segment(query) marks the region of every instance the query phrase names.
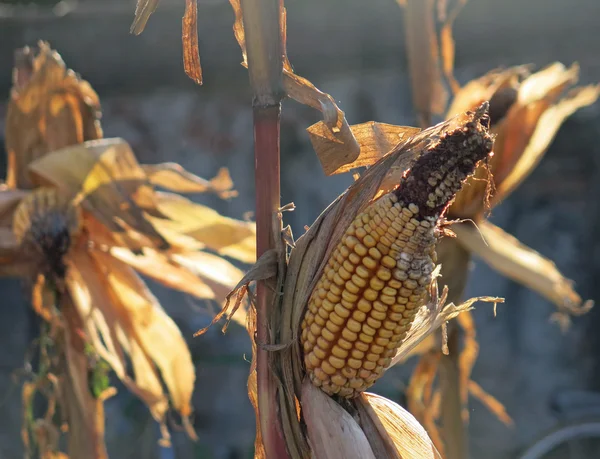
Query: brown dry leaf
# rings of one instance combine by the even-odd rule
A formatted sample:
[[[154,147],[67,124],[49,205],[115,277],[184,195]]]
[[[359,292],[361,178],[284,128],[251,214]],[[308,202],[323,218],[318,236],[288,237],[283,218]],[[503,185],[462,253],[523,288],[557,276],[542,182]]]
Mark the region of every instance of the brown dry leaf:
[[[37,56],[28,48],[19,51],[21,58],[17,63],[14,86],[8,108],[6,124],[6,147],[10,168],[7,175],[7,185],[12,188],[29,188],[33,186],[29,177],[27,167],[32,161],[54,150],[102,137],[102,131],[99,123],[100,107],[98,96],[87,82],[81,79],[72,71],[67,69],[59,54],[51,49],[47,43],[40,42]],[[20,72],[19,65],[29,66],[27,72]],[[25,73],[26,78],[18,78]]]
[[[207,180],[190,173],[178,164],[174,163],[163,163],[154,165],[143,165],[141,166],[151,184],[160,187],[179,193],[199,193],[212,192],[223,198],[228,198],[237,196],[237,192],[233,189],[233,183],[227,169],[222,167],[212,180]]]
[[[324,93],[318,89],[308,80],[295,74],[287,57],[286,46],[286,15],[285,8],[282,8],[282,16],[281,20],[282,30],[282,40],[284,53],[283,60],[283,89],[288,96],[302,104],[307,105],[322,112],[324,120],[322,127],[327,132],[327,136],[344,145],[344,149],[337,150],[338,156],[328,158],[327,163],[323,165],[324,172],[329,175],[345,164],[355,161],[359,154],[360,148],[345,118],[345,114],[335,103],[334,99],[328,94]],[[243,58],[242,65],[247,66],[247,59],[244,30],[240,0],[229,0],[235,15],[235,20],[233,28],[236,39],[241,49]]]
[[[151,245],[158,248],[163,248],[168,244],[145,217],[142,210],[133,198],[142,193],[153,193],[146,183],[147,179],[129,145],[124,140],[116,138],[92,141],[55,151],[33,162],[29,167],[35,182],[41,185],[50,185],[61,189],[68,195],[83,200],[84,209],[93,211],[95,217],[114,232],[123,232],[124,224],[129,225],[149,239]]]
[[[197,19],[197,0],[186,0],[185,12],[182,21],[182,35],[183,49],[184,69],[186,74],[196,83],[202,85],[202,68],[201,70],[198,42]]]
[[[331,398],[307,380],[302,384],[302,407],[312,451],[312,457],[319,459],[347,459],[354,458],[359,459],[376,459],[373,451],[363,431],[353,417]]]
[[[446,18],[441,18],[443,22],[440,32],[440,38],[442,65],[443,71],[453,93],[455,94],[460,90],[460,86],[454,77],[455,43],[452,34],[452,27],[460,11],[468,1],[466,0],[458,0],[450,11],[442,11]],[[438,7],[445,9],[447,5],[447,0],[442,0],[438,2]]]
[[[257,352],[256,354],[257,347],[255,338],[256,322],[256,312],[255,308],[251,306],[248,314],[247,329],[251,341],[252,349],[252,359],[247,384],[248,397],[253,407],[256,421],[255,450],[254,459],[266,459],[266,454],[263,443],[259,419],[257,385],[257,373],[256,369],[257,365],[256,358]]]
[[[347,149],[346,145],[333,136],[325,123],[321,121],[307,128],[312,145],[320,160],[323,169],[327,175],[344,173],[356,168],[372,165],[399,144],[406,142],[408,138],[420,133],[420,129],[416,128],[392,125],[372,121],[356,125],[349,126],[360,148],[359,156],[353,162],[341,163]]]
[[[364,392],[358,401],[364,408],[374,422],[381,436],[388,441],[390,446],[394,448],[399,458],[443,459],[425,430],[409,412],[397,404],[379,395]]]
[[[182,235],[190,237],[200,242],[208,248],[220,254],[232,257],[246,263],[250,263],[256,260],[255,246],[256,228],[254,223],[240,221],[223,216],[207,206],[195,203],[181,196],[170,193],[156,192],[157,210],[168,219],[163,219],[146,216],[160,232],[164,229],[174,231]],[[190,249],[184,245],[183,249]]]
[[[583,302],[578,294],[572,289],[572,282],[563,276],[557,269],[555,264],[535,251],[521,243],[515,238],[486,220],[481,220],[476,228],[472,223],[456,223],[452,228],[458,237],[458,241],[467,249],[480,257],[495,270],[509,278],[537,292],[555,304],[563,312],[573,315],[580,315],[588,311],[594,305],[591,300]]]
[[[502,422],[508,427],[515,425],[512,419],[507,413],[505,408],[497,399],[486,392],[475,381],[471,380],[468,383],[468,391],[473,397],[481,401],[481,402],[489,410]]]

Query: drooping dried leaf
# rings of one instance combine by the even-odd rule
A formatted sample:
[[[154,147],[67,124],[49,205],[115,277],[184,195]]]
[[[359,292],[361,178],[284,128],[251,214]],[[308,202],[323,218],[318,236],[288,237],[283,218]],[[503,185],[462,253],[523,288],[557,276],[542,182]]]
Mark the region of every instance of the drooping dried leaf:
[[[81,320],[77,314],[68,296],[64,296],[61,302],[61,309],[67,325],[65,329],[65,360],[64,377],[62,381],[62,401],[65,406],[69,427],[69,445],[68,449],[70,457],[87,457],[95,459],[108,459],[104,440],[104,400],[117,392],[112,387],[98,399],[94,398],[89,388],[88,358],[85,354],[83,338],[75,331],[82,327]]]
[[[214,210],[206,206],[198,204],[176,194],[156,192],[157,199],[156,208],[168,220],[151,217],[147,217],[159,231],[163,229],[174,230],[181,235],[188,236],[200,242],[204,245],[220,254],[232,257],[246,263],[250,263],[256,260],[255,248],[256,228],[254,223],[235,220],[221,215]]]
[[[216,176],[212,180],[207,180],[190,173],[184,169],[179,164],[173,163],[164,163],[153,165],[141,165],[151,184],[179,193],[199,193],[212,192],[223,198],[228,198],[237,196],[237,192],[233,189],[233,183],[227,169],[222,167]]]
[[[581,297],[572,289],[572,282],[560,273],[553,262],[521,243],[515,238],[486,220],[478,222],[478,227],[468,223],[459,223],[453,226],[459,241],[464,247],[480,257],[495,270],[509,278],[537,292],[555,304],[560,312],[572,315],[580,315],[588,311],[593,305],[591,299],[583,303]]]
[[[479,350],[479,346],[476,337],[476,329],[472,313],[469,310],[458,316],[457,321],[463,331],[463,348],[458,357],[459,384],[462,407],[462,414],[463,422],[468,422],[469,418],[468,402],[469,384],[473,368],[478,356]]]
[[[247,329],[251,341],[252,349],[252,358],[251,365],[247,382],[247,388],[249,399],[253,407],[255,415],[256,423],[255,448],[254,459],[266,459],[266,454],[263,443],[259,419],[258,404],[257,373],[256,369],[257,365],[256,359],[257,351],[256,353],[257,347],[255,338],[256,324],[256,312],[255,308],[251,306],[248,316]]]
[[[154,296],[132,269],[114,259],[109,255],[95,250],[92,255],[103,272],[116,297],[121,314],[129,317],[131,321],[129,332],[135,336],[143,350],[158,368],[167,388],[174,407],[185,418],[189,418],[191,411],[191,399],[195,378],[195,372],[189,349],[178,328],[171,318],[166,314]]]
[[[130,32],[136,35],[138,35],[143,32],[144,29],[150,16],[156,9],[160,0],[138,0],[136,4],[135,15],[134,20],[130,28]]]
[[[345,114],[335,103],[334,99],[328,94],[324,93],[318,89],[308,80],[295,74],[287,57],[286,46],[286,17],[285,8],[282,8],[282,37],[284,54],[283,59],[283,89],[288,96],[297,101],[322,112],[324,120],[319,130],[325,130],[328,137],[333,138],[345,147],[337,151],[341,156],[333,157],[328,157],[327,168],[323,165],[325,173],[329,175],[345,164],[355,161],[359,154],[360,148],[345,118]],[[242,65],[247,66],[247,58],[244,29],[240,0],[229,0],[235,15],[235,20],[233,28],[235,37],[241,49],[243,58]]]
[[[433,386],[437,375],[441,354],[437,349],[423,354],[413,372],[406,393],[408,410],[421,423],[428,433],[434,444],[440,453],[444,456],[444,445],[437,425],[436,424],[437,415],[434,404],[434,395]]]
[[[143,249],[143,254],[137,255],[125,248],[114,247],[109,251],[112,256],[134,268],[139,272],[170,288],[185,292],[201,299],[213,299],[214,295],[213,290],[199,278],[184,268],[170,262],[169,258],[164,254],[148,248]]]
[[[23,72],[15,71],[16,79],[7,111],[6,130],[6,147],[10,168],[7,175],[7,185],[12,188],[32,188],[27,167],[32,161],[54,150],[102,137],[102,131],[99,123],[100,107],[98,96],[87,82],[81,79],[72,71],[67,69],[59,54],[51,49],[47,43],[40,42],[37,56],[28,49],[19,51],[28,58],[19,62],[23,65],[29,65],[26,78],[17,78]]]
[[[306,378],[302,386],[302,407],[313,455],[317,459],[341,459],[354,458],[375,459],[375,456],[363,431],[350,414],[331,398],[315,386]]]
[[[221,257],[209,253],[198,251],[191,251],[187,252],[170,254],[170,258],[178,264],[202,279],[212,290],[217,301],[222,303],[244,275],[243,272]],[[246,325],[246,318],[245,309],[241,309],[233,318],[242,325]]]
[[[374,422],[382,438],[387,441],[390,446],[394,448],[399,458],[443,459],[425,430],[409,412],[397,404],[376,394],[364,393],[358,400]]]
[[[477,399],[501,421],[508,427],[515,425],[512,419],[508,414],[504,406],[494,397],[489,394],[481,388],[481,386],[471,379],[468,383],[468,390],[471,395],[472,396]]]
[[[185,12],[182,21],[182,35],[183,49],[184,69],[186,74],[196,83],[202,85],[202,72],[199,53],[198,42],[197,19],[197,0],[186,0]]]

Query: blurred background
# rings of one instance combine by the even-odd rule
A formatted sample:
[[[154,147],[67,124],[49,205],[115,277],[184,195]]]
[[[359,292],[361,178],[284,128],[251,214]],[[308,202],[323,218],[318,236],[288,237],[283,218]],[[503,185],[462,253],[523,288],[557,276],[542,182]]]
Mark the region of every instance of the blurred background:
[[[240,66],[241,56],[231,30],[234,16],[227,0],[198,0],[200,51],[205,84],[198,88],[183,72],[181,49],[181,22],[184,0],[163,0],[141,36],[128,34],[135,6],[133,0],[80,0],[76,3],[41,0],[36,3],[0,1],[0,145],[3,141],[6,105],[9,95],[14,49],[45,39],[60,52],[67,65],[91,83],[101,97],[105,137],[125,137],[142,163],[175,161],[199,176],[212,177],[221,166],[228,167],[240,196],[226,203],[210,196],[194,197],[237,219],[253,211],[254,189],[251,100],[246,69]],[[562,420],[555,406],[558,399],[582,403],[576,391],[600,392],[600,309],[576,319],[566,333],[548,319],[556,308],[540,296],[498,275],[476,259],[466,296],[489,295],[506,297],[495,318],[491,306],[480,305],[475,313],[481,352],[472,378],[504,405],[516,424],[508,428],[476,401],[471,402],[470,445],[472,458],[510,459]],[[415,125],[404,43],[402,11],[395,0],[288,0],[288,54],[297,72],[334,97],[352,124],[373,120],[402,125]],[[250,347],[246,331],[234,323],[224,336],[216,326],[199,339],[191,335],[210,321],[206,306],[187,296],[150,284],[189,342],[197,367],[194,423],[200,438],[196,445],[175,431],[173,451],[161,451],[156,443],[157,429],[146,407],[124,389],[107,403],[107,440],[111,458],[187,458],[228,459],[252,457],[255,430],[254,415],[246,394]],[[600,301],[600,205],[600,103],[578,112],[566,121],[538,169],[491,215],[491,220],[531,247],[554,260],[564,274],[575,281],[580,296]],[[590,0],[471,0],[455,22],[456,76],[461,85],[497,67],[532,63],[538,69],[557,60],[569,65],[577,60],[581,68],[580,85],[600,82],[600,1]],[[297,211],[284,215],[298,237],[326,206],[353,181],[349,174],[325,178],[304,129],[320,119],[318,112],[286,100],[282,120],[282,203],[295,202]],[[23,456],[19,431],[21,420],[20,387],[14,371],[23,366],[23,358],[38,326],[18,282],[2,279],[0,283],[0,459],[17,459]],[[392,370],[374,388],[380,393],[401,403],[412,364]],[[4,150],[0,152],[1,170],[7,166]]]

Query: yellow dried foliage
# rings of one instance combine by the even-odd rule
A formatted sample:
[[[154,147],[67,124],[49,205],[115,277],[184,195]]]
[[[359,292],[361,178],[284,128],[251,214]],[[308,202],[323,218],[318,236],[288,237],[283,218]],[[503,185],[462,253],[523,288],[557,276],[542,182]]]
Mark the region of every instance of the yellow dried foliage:
[[[139,273],[200,299],[222,302],[244,273],[220,255],[226,255],[244,263],[255,261],[255,224],[222,216],[205,205],[197,204],[174,193],[155,191],[155,186],[181,193],[214,193],[223,198],[235,196],[232,180],[224,168],[211,180],[202,179],[176,164],[140,165],[129,145],[123,139],[101,139],[98,98],[92,88],[66,67],[58,54],[43,42],[37,54],[28,49],[20,53],[28,58],[18,65],[7,118],[7,147],[10,157],[7,183],[0,185],[0,275],[19,275],[31,281],[33,308],[49,324],[57,356],[50,367],[58,382],[56,393],[69,428],[69,457],[105,458],[103,401],[115,391],[110,389],[95,397],[90,393],[89,350],[110,367],[125,386],[143,400],[161,426],[163,445],[170,443],[165,421],[170,408],[181,414],[186,432],[196,438],[189,420],[192,413],[191,399],[196,374],[185,338],[144,283]],[[232,318],[245,325],[247,317],[243,308]],[[58,449],[51,447],[44,457],[60,457]],[[37,429],[37,445],[49,428]],[[129,375],[127,361],[131,362],[133,373]],[[75,214],[77,226],[70,223]]]

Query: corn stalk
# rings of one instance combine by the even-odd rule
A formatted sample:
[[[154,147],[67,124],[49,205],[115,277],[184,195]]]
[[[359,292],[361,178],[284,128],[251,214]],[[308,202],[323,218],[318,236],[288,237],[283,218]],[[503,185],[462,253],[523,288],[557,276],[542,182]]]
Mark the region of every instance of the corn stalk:
[[[280,0],[241,0],[242,17],[245,33],[249,76],[253,94],[256,202],[257,248],[257,258],[275,246],[272,229],[272,215],[280,208],[280,122],[282,90],[283,53],[281,29],[281,10],[283,6]],[[275,277],[257,282],[256,297],[257,316],[256,320],[258,417],[257,422],[260,426],[266,458],[283,458],[288,457],[286,446],[281,432],[278,428],[276,400],[276,384],[270,369],[268,353],[264,346],[272,343],[268,322],[271,307],[275,304],[275,293],[276,280]]]

